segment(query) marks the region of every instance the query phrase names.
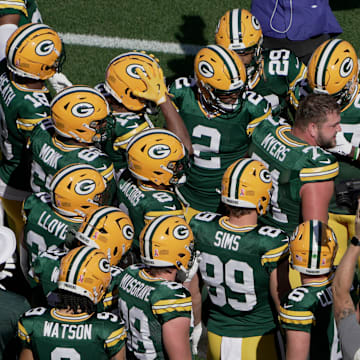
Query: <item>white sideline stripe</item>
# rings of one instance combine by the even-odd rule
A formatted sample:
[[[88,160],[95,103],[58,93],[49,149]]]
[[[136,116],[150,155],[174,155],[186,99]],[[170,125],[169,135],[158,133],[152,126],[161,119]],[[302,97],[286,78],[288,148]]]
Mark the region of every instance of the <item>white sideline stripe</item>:
[[[159,52],[183,55],[195,55],[203,46],[188,44],[184,44],[167,42],[133,39],[114,37],[106,37],[95,35],[89,35],[69,33],[59,33],[65,44],[88,46],[95,47],[116,49],[117,48],[123,49],[140,50]]]

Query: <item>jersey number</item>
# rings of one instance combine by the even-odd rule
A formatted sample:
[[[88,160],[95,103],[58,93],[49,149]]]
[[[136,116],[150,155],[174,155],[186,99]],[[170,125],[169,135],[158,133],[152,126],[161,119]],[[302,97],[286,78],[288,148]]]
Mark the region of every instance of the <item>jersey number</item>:
[[[193,140],[194,157],[194,161],[197,166],[208,169],[218,169],[221,167],[220,156],[213,156],[209,159],[202,159],[200,155],[201,152],[212,153],[219,153],[220,147],[220,143],[221,133],[217,129],[208,127],[202,125],[198,125],[194,127],[192,135],[195,138],[199,138],[206,137],[210,138],[210,144],[208,145],[197,144]]]
[[[256,304],[256,298],[253,273],[253,270],[246,262],[238,261],[231,259],[227,263],[223,264],[218,256],[206,253],[202,253],[202,259],[199,265],[202,277],[209,288],[209,294],[212,302],[216,305],[222,307],[228,303],[233,309],[240,311],[251,311]],[[239,296],[234,296],[234,298],[226,297],[225,290],[225,285],[234,293],[243,295],[244,301],[239,301]],[[238,278],[242,278],[242,282],[237,281]],[[210,269],[210,273],[206,271]]]
[[[139,350],[140,346],[144,347],[145,353],[136,353],[137,358],[141,360],[152,360],[156,358],[156,353],[154,344],[150,337],[150,329],[147,317],[142,310],[134,306],[129,309],[125,301],[120,298],[119,305],[122,316],[126,324],[127,328],[127,337],[128,335],[127,343],[131,350],[135,351]]]

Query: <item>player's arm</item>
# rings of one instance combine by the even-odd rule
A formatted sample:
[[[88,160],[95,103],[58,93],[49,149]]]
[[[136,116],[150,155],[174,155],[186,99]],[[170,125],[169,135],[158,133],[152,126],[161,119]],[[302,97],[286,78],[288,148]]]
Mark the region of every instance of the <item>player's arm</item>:
[[[167,129],[175,133],[181,140],[189,152],[189,154],[193,154],[191,139],[184,122],[173,104],[168,94],[162,69],[160,68],[153,68],[153,71],[148,71],[146,76],[142,71],[138,70],[137,73],[144,82],[147,87],[148,88],[144,91],[133,90],[133,95],[155,102],[160,107],[165,119]]]
[[[19,360],[34,360],[33,354],[31,349],[25,348],[21,351],[20,355]]]
[[[124,345],[119,352],[110,358],[110,360],[125,360],[126,358],[126,349],[125,351],[126,347]]]
[[[190,329],[190,318],[186,317],[176,317],[166,322],[162,325],[163,341],[165,348],[167,354],[170,360],[191,360],[192,358],[190,346],[190,341],[189,337]]]
[[[160,105],[160,108],[164,116],[166,124],[166,128],[176,134],[181,140],[188,151],[190,155],[193,154],[191,139],[189,135],[188,131],[183,120],[177,111],[175,107],[169,97],[170,96],[166,96],[167,99],[166,102]]]
[[[302,331],[290,330],[286,330],[286,360],[307,360],[309,354],[311,334],[307,332]]]
[[[279,313],[280,309],[280,303],[281,299],[291,288],[288,275],[289,271],[289,263],[288,259],[284,259],[271,273],[270,278],[270,292],[276,308]]]
[[[305,184],[301,187],[300,192],[302,211],[302,215],[303,221],[311,220],[312,219],[316,219],[326,223],[328,222],[328,208],[330,200],[334,190],[334,181],[329,181],[317,182],[309,183]]]
[[[337,325],[344,318],[354,313],[355,309],[352,299],[350,295],[350,290],[353,282],[354,272],[360,253],[360,246],[354,245],[350,243],[336,270],[334,279],[332,285],[334,315]],[[355,235],[357,239],[360,239],[360,199],[359,202],[355,222]]]

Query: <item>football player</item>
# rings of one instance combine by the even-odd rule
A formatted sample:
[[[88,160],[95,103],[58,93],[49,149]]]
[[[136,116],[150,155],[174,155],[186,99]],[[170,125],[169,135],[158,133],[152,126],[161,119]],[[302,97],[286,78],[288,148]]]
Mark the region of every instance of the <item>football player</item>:
[[[24,202],[23,207],[23,212],[25,224],[23,241],[26,252],[22,254],[22,263],[23,267],[28,262],[27,267],[32,265],[39,253],[47,250],[47,248],[53,245],[63,248],[68,238],[68,233],[73,229],[77,230],[82,224],[87,213],[93,209],[103,205],[106,200],[107,195],[106,183],[103,177],[96,169],[89,165],[83,164],[72,164],[57,172],[50,183],[50,193],[39,193],[30,195]],[[26,253],[28,256],[28,260],[26,261]],[[24,272],[27,273],[26,266]]]
[[[262,48],[263,35],[259,21],[247,9],[234,9],[226,12],[220,19],[216,30],[215,37],[216,43],[237,53],[246,66],[248,78],[248,83],[249,89],[264,96],[271,104],[273,113],[289,119],[288,109],[292,114],[297,109],[300,96],[300,83],[306,76],[306,66],[290,51],[286,49],[275,50],[265,49]]]
[[[95,146],[105,134],[107,123],[107,118],[110,114],[110,109],[104,97],[91,87],[77,85],[66,88],[57,94],[51,102],[51,117],[54,127],[52,134],[43,123],[32,131],[28,146],[32,152],[31,175],[31,185],[33,192],[49,191],[49,184],[54,174],[60,169],[72,163],[86,163],[96,168],[107,181],[109,191],[115,198],[116,190],[116,182],[114,176],[114,165],[108,156]],[[113,202],[110,198],[108,205]]]
[[[194,216],[190,223],[195,239],[195,249],[198,254],[200,272],[194,276],[190,284],[194,310],[195,325],[194,334],[201,323],[201,298],[199,286],[199,276],[207,288],[208,298],[203,305],[206,309],[204,323],[207,323],[208,344],[207,359],[278,359],[276,347],[277,311],[280,307],[280,298],[290,287],[288,281],[288,236],[278,228],[258,225],[258,217],[265,214],[269,205],[272,182],[270,173],[261,162],[247,158],[237,160],[225,171],[222,182],[221,200],[225,204],[228,216],[207,212],[203,212]]]
[[[129,358],[144,359],[155,359],[191,360],[190,339],[189,341],[192,306],[190,293],[176,279],[179,272],[186,272],[189,267],[189,263],[192,256],[193,236],[191,229],[184,219],[177,216],[164,215],[156,218],[146,225],[140,236],[141,264],[132,265],[126,268],[120,276],[119,297],[119,307],[122,318],[125,320],[127,333],[127,348],[129,353]]]
[[[138,133],[153,126],[148,114],[156,111],[155,104],[151,102],[135,96],[132,91],[147,89],[144,83],[136,72],[136,69],[140,69],[144,72],[149,71],[159,66],[155,59],[149,55],[141,52],[129,52],[120,55],[111,60],[107,67],[105,75],[105,83],[98,84],[95,88],[102,93],[108,102],[113,116],[109,121],[113,120],[112,126],[108,126],[107,138],[101,142],[102,149],[109,155],[113,162],[115,167],[116,177],[118,178],[127,166],[125,151],[127,144],[132,137]]]
[[[178,137],[167,129],[154,128],[143,131],[132,138],[128,144],[126,151],[128,163],[128,170],[123,172],[118,182],[118,190],[117,194],[119,206],[124,212],[128,213],[135,227],[133,250],[135,256],[139,254],[139,235],[146,223],[158,216],[166,214],[178,216],[184,216],[182,206],[173,190],[179,185],[181,185],[186,181],[186,177],[185,173],[188,168],[188,157],[184,146]]]
[[[0,0],[0,60],[5,57],[6,44],[9,38],[18,27],[30,23],[43,23],[42,18],[36,2],[36,0],[18,0],[14,1]],[[55,73],[48,79],[55,91],[59,91],[65,87],[73,85],[71,83],[63,73]]]
[[[0,104],[2,109],[0,145],[2,156],[0,164],[0,195],[6,214],[15,225],[15,231],[18,240],[23,225],[21,217],[21,202],[29,195],[30,187],[30,154],[26,147],[28,137],[35,125],[49,117],[49,93],[45,85],[45,80],[54,75],[61,67],[63,59],[63,46],[59,35],[47,25],[41,24],[29,24],[21,27],[15,31],[8,41],[6,50],[7,58],[0,62],[0,76],[3,89],[0,93]]]
[[[218,192],[220,188],[222,176],[226,168],[237,159],[245,155],[248,149],[251,134],[257,125],[264,119],[271,116],[271,106],[262,96],[255,93],[246,91],[246,72],[245,67],[240,59],[234,51],[226,49],[218,45],[211,45],[200,49],[194,60],[195,79],[179,78],[171,85],[169,92],[173,95],[172,99],[182,118],[190,135],[194,156],[191,162],[191,167],[187,174],[187,182],[179,188],[178,194],[186,208],[186,217],[188,222],[193,215],[201,211],[211,211],[216,212],[220,204],[220,196]]]
[[[334,97],[340,106],[341,110],[340,114],[341,118],[340,126],[342,131],[337,134],[337,146],[328,150],[334,152],[339,162],[340,168],[339,175],[335,180],[335,185],[348,181],[356,180],[360,179],[359,156],[360,137],[359,139],[360,113],[359,105],[360,103],[360,91],[358,81],[358,61],[356,52],[351,44],[345,40],[337,39],[333,39],[325,42],[316,49],[309,62],[308,69],[308,84],[311,90],[315,93],[323,93],[328,94]],[[356,205],[352,208],[351,203],[347,206],[337,204],[334,195],[330,201],[329,212],[329,225],[336,234],[339,245],[339,249],[334,264],[338,264],[346,249],[349,241],[354,235],[355,231],[355,215]]]
[[[117,289],[118,285],[117,276],[122,272],[118,266],[123,257],[131,247],[134,233],[134,227],[129,217],[117,208],[108,206],[101,206],[91,210],[83,220],[82,225],[75,232],[73,228],[69,230],[66,242],[66,247],[58,248],[54,246],[49,247],[46,252],[41,252],[34,262],[31,271],[35,282],[39,284],[42,290],[43,295],[51,301],[52,292],[57,290],[57,283],[61,259],[66,254],[69,249],[82,245],[90,246],[101,250],[107,257],[111,266],[111,270],[112,280],[102,302],[98,304],[98,309],[100,308],[109,310],[117,307]]]
[[[19,359],[30,359],[69,358],[110,359],[114,360],[125,359],[125,343],[126,335],[123,323],[116,315],[106,312],[97,313],[96,306],[102,299],[111,280],[110,265],[106,257],[99,249],[83,246],[72,250],[62,259],[58,284],[60,290],[59,295],[59,301],[55,307],[49,308],[37,307],[26,312],[18,322],[18,335],[23,344],[23,349]]]
[[[293,231],[300,222],[316,218],[326,223],[328,216],[328,205],[334,188],[334,178],[338,175],[339,169],[338,163],[333,155],[323,149],[334,147],[336,135],[340,130],[340,109],[335,100],[329,95],[311,94],[302,100],[296,114],[294,126],[270,119],[265,121],[257,127],[253,134],[249,152],[251,157],[264,163],[270,171],[274,188],[271,199],[271,206],[269,214],[262,218],[262,222],[281,229],[291,235]]]
[[[291,266],[301,274],[301,286],[294,289],[282,300],[280,311],[280,318],[282,326],[286,331],[286,359],[336,359],[342,358],[332,308],[332,301],[331,286],[334,276],[333,262],[335,257],[338,245],[334,232],[323,222],[316,220],[308,220],[297,227],[290,240]],[[354,287],[353,297],[357,291]]]

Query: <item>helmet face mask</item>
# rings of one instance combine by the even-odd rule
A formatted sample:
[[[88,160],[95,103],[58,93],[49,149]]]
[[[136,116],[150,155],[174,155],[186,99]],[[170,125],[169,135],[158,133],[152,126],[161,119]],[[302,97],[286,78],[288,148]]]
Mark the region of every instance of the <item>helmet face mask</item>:
[[[156,218],[146,225],[140,235],[140,250],[142,262],[151,267],[174,267],[179,270],[186,272],[191,265],[194,238],[190,227],[183,218],[176,216],[164,215]]]
[[[338,247],[336,236],[330,227],[318,220],[309,220],[298,225],[290,239],[290,255],[291,253],[290,263],[293,268],[302,273],[309,275],[321,275],[329,273],[332,269],[334,259],[336,255]]]
[[[218,45],[210,45],[200,50],[195,57],[194,67],[195,77],[197,82],[200,101],[205,104],[207,109],[216,112],[226,113],[240,110],[241,106],[242,93],[245,91],[246,79],[246,75],[245,66],[235,52],[226,49]]]
[[[156,185],[165,185],[165,186],[182,184],[186,181],[186,177],[185,173],[189,166],[189,162],[186,150],[179,138],[171,132],[165,129],[153,128],[141,132],[133,137],[129,142],[126,151],[128,163],[128,168],[135,178],[145,181],[151,182]]]
[[[75,235],[76,239],[86,245],[100,249],[108,258],[110,265],[117,265],[126,252],[129,250],[132,244],[134,233],[134,227],[129,217],[117,208],[108,206],[105,206],[94,209],[88,213],[84,221]]]
[[[157,112],[155,104],[140,98],[133,95],[133,90],[144,91],[147,87],[136,72],[138,68],[145,73],[151,72],[153,67],[159,67],[159,66],[155,59],[148,55],[140,52],[129,52],[118,56],[110,61],[106,71],[104,87],[110,95],[130,111],[138,112],[146,109],[146,111],[152,114]]]
[[[228,167],[223,176],[222,183],[221,199],[223,203],[231,206],[252,209],[256,209],[258,215],[262,215],[266,214],[270,200],[272,188],[272,182],[270,173],[263,164],[259,161],[247,158],[238,160]]]
[[[356,90],[358,83],[358,61],[356,52],[350,43],[344,40],[337,39],[327,40],[314,51],[308,65],[308,84],[314,93],[324,93],[335,97],[339,105],[343,107],[349,103]]]
[[[106,100],[98,91],[86,86],[71,86],[58,93],[51,102],[51,114],[54,124],[56,132],[61,136],[67,138],[71,138],[79,142],[90,143],[104,141],[106,137],[107,119],[110,113],[110,109]]]
[[[262,60],[262,50],[263,36],[260,24],[256,17],[245,9],[234,9],[227,12],[219,19],[215,35],[215,43],[226,48],[234,51],[241,57],[252,55],[250,62],[245,64],[248,78],[251,79],[256,73],[260,71],[260,67]]]
[[[8,40],[6,48],[7,64],[9,70],[19,76],[39,80],[46,80],[53,76],[56,72],[60,72],[62,65],[65,60],[65,55],[64,46],[59,36],[55,31],[45,24],[31,23],[20,27],[12,34]]]
[[[103,205],[107,201],[108,193],[105,180],[99,172],[92,166],[83,164],[71,164],[57,172],[54,176],[50,184],[52,207],[62,215],[70,217],[83,217],[92,209]]]
[[[110,265],[104,254],[100,250],[86,246],[82,246],[74,249],[64,256],[61,261],[59,278],[58,283],[59,288],[88,298],[95,304],[99,303],[103,297],[110,283],[111,278],[110,271]]]

